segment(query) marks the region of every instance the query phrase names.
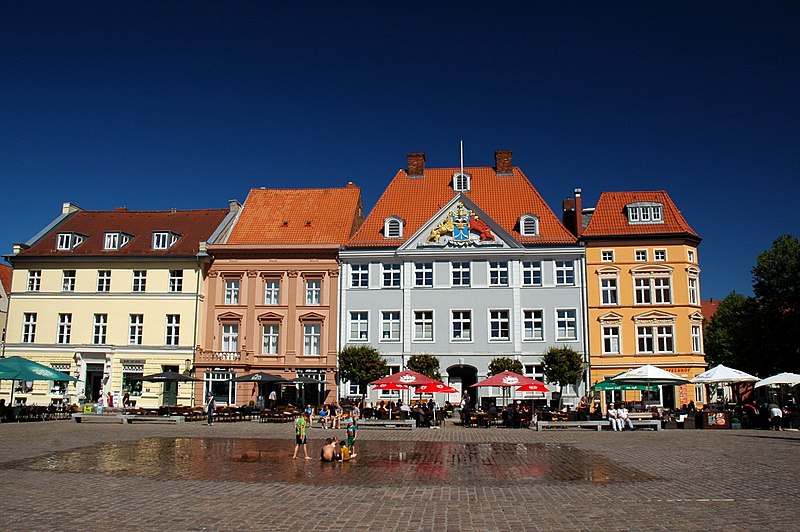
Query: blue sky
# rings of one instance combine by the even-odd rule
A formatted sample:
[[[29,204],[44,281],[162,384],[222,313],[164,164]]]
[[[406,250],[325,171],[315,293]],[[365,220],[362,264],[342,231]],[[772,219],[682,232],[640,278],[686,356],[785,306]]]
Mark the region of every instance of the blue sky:
[[[13,242],[24,242],[59,214],[62,202],[71,201],[86,209],[226,208],[228,199],[244,200],[250,187],[341,187],[351,180],[360,186],[369,210],[398,169],[405,166],[407,152],[424,151],[431,167],[459,166],[459,140],[464,140],[466,166],[492,165],[494,150],[506,148],[555,211],[576,186],[583,189],[586,206],[594,205],[601,191],[666,189],[703,241],[699,249],[702,297],[722,298],[732,290],[750,294],[754,258],[783,233],[799,234],[796,209],[800,163],[800,6],[791,2],[496,3],[492,2],[46,2],[9,0],[0,3],[0,174],[6,189],[0,197],[0,253],[10,254]]]

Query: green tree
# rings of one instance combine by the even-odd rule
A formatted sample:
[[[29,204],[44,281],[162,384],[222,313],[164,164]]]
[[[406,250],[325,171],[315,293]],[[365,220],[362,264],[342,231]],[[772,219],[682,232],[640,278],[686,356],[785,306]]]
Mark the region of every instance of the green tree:
[[[368,383],[387,375],[389,371],[387,363],[381,356],[378,350],[369,345],[347,345],[338,353],[340,379],[348,380],[358,385],[362,391],[366,391]]]
[[[407,360],[406,367],[411,370],[415,371],[435,380],[441,381],[440,363],[438,358],[436,356],[429,354],[414,354]]]
[[[551,383],[556,383],[562,388],[567,385],[575,385],[583,378],[585,368],[582,355],[570,347],[566,346],[551,346],[544,354],[542,358],[543,370],[546,380]]]
[[[754,295],[759,307],[762,342],[761,349],[757,355],[766,374],[783,371],[796,372],[800,369],[800,240],[789,234],[780,237],[773,242],[771,249],[760,254],[752,270]]]
[[[508,357],[498,357],[491,360],[488,367],[488,376],[492,376],[507,371],[511,371],[519,374],[523,373],[524,369],[521,361]]]
[[[704,340],[706,359],[710,366],[721,364],[751,373],[758,373],[763,374],[764,369],[757,356],[753,356],[755,352],[760,352],[762,343],[760,322],[761,318],[760,309],[754,298],[748,298],[736,292],[733,292],[719,302],[717,310],[711,320],[706,323],[704,330]]]

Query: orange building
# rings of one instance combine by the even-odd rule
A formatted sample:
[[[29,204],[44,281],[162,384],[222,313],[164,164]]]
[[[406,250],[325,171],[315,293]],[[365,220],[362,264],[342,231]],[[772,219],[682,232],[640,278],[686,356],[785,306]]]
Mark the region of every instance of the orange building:
[[[580,192],[576,189],[576,197],[565,202],[565,216],[571,210],[583,214],[581,224],[571,223],[586,247],[588,322],[591,372],[590,379],[592,386],[624,371],[650,363],[689,380],[706,369],[703,349],[701,304],[699,288],[699,267],[697,249],[701,239],[688,224],[666,191],[625,192],[603,192],[595,209],[582,210]],[[688,384],[681,386],[663,386],[645,398],[667,407],[679,407],[693,400],[698,406],[704,402],[703,387]],[[602,401],[640,401],[643,392],[635,390],[606,391]]]
[[[285,401],[293,401],[301,386],[309,401],[315,404],[336,395],[339,265],[339,249],[364,221],[360,189],[352,184],[336,189],[252,189],[237,219],[207,250],[214,260],[209,271],[205,320],[206,332],[195,358],[196,375],[203,379],[202,390],[199,383],[197,393],[213,392],[219,404],[246,405],[268,395],[270,391],[283,392]],[[230,382],[231,378],[255,372],[265,372],[288,379],[299,379],[311,384],[292,386]]]

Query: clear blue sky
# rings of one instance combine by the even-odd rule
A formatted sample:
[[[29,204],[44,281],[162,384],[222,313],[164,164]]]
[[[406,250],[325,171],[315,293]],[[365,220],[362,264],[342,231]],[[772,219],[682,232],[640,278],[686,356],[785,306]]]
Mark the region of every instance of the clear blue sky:
[[[494,149],[513,149],[515,160],[555,211],[576,186],[583,188],[586,205],[594,205],[601,191],[666,189],[703,240],[699,250],[702,297],[722,298],[732,290],[751,294],[751,266],[781,233],[797,234],[800,148],[800,12],[797,2],[633,2],[629,3],[523,2],[153,2],[115,1],[47,2],[6,0],[0,4],[0,173],[5,188],[0,196],[0,253],[10,254],[13,242],[26,241],[60,212],[61,202],[71,201],[89,210],[227,207],[227,199],[244,200],[250,187],[339,187],[352,180],[362,188],[366,209],[370,209],[410,151],[425,151],[429,167],[459,166],[458,140],[464,139],[466,166],[492,165]]]

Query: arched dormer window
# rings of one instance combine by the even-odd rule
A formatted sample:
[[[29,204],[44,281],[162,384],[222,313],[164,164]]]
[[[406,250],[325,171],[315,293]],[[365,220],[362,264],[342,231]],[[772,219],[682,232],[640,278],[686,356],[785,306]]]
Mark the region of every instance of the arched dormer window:
[[[520,217],[520,234],[523,236],[537,236],[539,232],[539,221],[538,217],[532,214],[526,214]]]
[[[469,173],[463,172],[456,172],[453,176],[453,188],[455,192],[468,192],[470,189],[470,183],[471,177]]]
[[[404,224],[402,219],[397,217],[392,216],[385,219],[384,224],[384,236],[386,239],[397,238],[402,238],[403,234],[403,226]]]

